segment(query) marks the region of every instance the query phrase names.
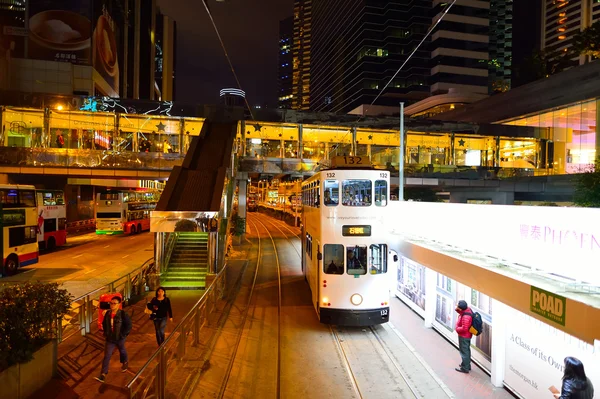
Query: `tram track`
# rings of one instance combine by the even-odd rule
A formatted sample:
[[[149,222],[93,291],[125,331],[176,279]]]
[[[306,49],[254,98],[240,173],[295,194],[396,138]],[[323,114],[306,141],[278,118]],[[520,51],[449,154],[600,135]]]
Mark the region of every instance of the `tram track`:
[[[222,398],[226,397],[239,396],[236,390],[244,386],[241,380],[242,376],[239,372],[240,367],[235,368],[237,362],[246,363],[248,354],[240,352],[241,344],[245,334],[251,334],[252,326],[260,317],[256,315],[256,311],[259,306],[256,291],[265,288],[269,283],[269,266],[265,259],[268,254],[269,248],[265,248],[265,241],[270,241],[273,250],[276,273],[278,303],[277,314],[277,328],[276,337],[277,343],[275,361],[275,396],[279,399],[281,390],[281,335],[282,305],[281,270],[278,251],[274,239],[266,225],[259,220],[251,217],[248,222],[256,236],[258,245],[256,267],[240,325],[226,369],[218,393],[215,397]],[[263,368],[255,367],[253,372],[263,371]],[[263,284],[258,283],[261,278],[268,281]],[[267,234],[270,240],[265,240]]]

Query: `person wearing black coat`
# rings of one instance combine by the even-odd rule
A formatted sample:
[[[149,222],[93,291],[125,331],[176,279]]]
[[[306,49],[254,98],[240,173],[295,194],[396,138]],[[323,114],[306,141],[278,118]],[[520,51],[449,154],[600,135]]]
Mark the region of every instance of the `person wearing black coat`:
[[[554,393],[555,398],[560,399],[593,399],[594,395],[594,389],[591,382],[585,373],[583,364],[579,359],[572,357],[566,357],[564,361],[565,365],[562,386],[560,393]]]
[[[118,348],[120,356],[120,361],[122,364],[121,371],[126,372],[128,368],[128,355],[125,346],[125,340],[130,333],[132,328],[132,323],[128,314],[119,308],[121,301],[121,296],[113,296],[110,302],[110,310],[106,311],[102,322],[103,332],[106,340],[105,345],[104,356],[101,373],[99,377],[94,378],[104,384],[108,371],[110,360],[115,349]]]
[[[173,321],[173,315],[170,300],[166,295],[166,289],[163,287],[159,287],[156,291],[156,296],[148,303],[147,307],[153,312],[151,317],[154,323],[157,343],[159,347],[165,341],[165,330],[167,322],[167,316],[170,321]]]

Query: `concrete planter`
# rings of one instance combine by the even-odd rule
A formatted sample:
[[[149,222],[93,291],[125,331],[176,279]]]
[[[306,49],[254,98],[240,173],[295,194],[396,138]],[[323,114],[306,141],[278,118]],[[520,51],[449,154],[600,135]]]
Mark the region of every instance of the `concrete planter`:
[[[53,340],[34,353],[34,358],[28,363],[14,365],[0,373],[0,399],[25,399],[29,397],[53,378],[56,373],[57,361],[57,341]]]

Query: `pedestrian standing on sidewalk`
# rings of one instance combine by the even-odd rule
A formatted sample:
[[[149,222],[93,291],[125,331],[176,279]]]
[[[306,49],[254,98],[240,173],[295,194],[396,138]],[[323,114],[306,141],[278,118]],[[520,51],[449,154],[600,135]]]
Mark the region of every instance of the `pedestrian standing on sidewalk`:
[[[562,381],[562,385],[560,393],[553,387],[549,388],[553,393],[555,398],[560,399],[593,399],[594,395],[594,389],[590,379],[586,376],[583,364],[579,359],[572,357],[566,357],[564,360],[564,373]]]
[[[155,328],[157,343],[159,347],[165,340],[165,330],[167,322],[167,316],[171,322],[173,321],[173,317],[170,299],[166,295],[166,289],[163,287],[159,287],[156,291],[156,295],[152,299],[148,305],[148,308],[153,311],[154,318],[153,320]]]
[[[469,373],[471,369],[471,343],[472,333],[469,331],[472,324],[472,312],[465,300],[460,300],[455,310],[459,315],[457,320],[455,329],[458,335],[459,343],[459,351],[462,361],[459,367],[455,368],[456,371],[464,373]]]
[[[106,339],[102,369],[100,376],[94,378],[104,384],[108,371],[110,360],[115,348],[118,348],[120,356],[120,361],[122,365],[121,371],[126,372],[128,368],[128,355],[125,346],[125,341],[132,328],[132,323],[128,314],[119,308],[121,301],[121,296],[113,296],[110,302],[110,310],[106,311],[102,322],[103,332]]]

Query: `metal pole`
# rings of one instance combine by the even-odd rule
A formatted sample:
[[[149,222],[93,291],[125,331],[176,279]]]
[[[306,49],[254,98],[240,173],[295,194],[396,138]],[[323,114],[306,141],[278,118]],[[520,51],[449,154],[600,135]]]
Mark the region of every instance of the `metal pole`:
[[[404,201],[404,103],[400,101],[400,132],[399,165],[399,201]]]

